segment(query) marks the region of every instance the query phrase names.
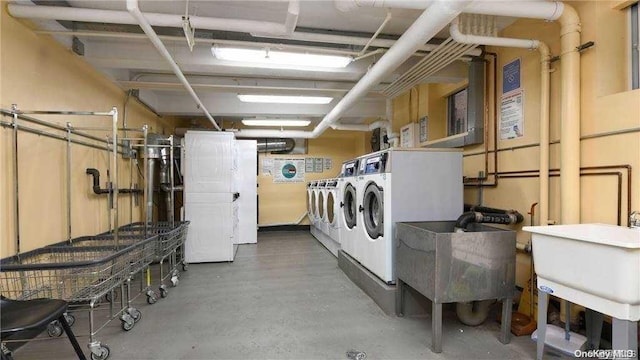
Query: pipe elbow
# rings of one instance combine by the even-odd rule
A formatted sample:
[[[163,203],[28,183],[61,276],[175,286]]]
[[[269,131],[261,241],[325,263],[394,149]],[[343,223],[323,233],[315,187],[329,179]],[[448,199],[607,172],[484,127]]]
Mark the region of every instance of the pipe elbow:
[[[559,16],[558,21],[561,26],[561,37],[570,33],[576,32],[581,33],[581,24],[579,15],[575,8],[567,4],[563,4],[562,14]]]

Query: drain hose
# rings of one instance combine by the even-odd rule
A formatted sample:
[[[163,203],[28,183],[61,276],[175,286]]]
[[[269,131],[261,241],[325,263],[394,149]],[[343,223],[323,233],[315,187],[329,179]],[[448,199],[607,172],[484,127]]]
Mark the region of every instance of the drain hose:
[[[482,300],[484,301],[462,302],[456,303],[456,314],[459,320],[464,324],[470,326],[477,326],[483,323],[487,319],[489,311],[489,308],[493,300]]]

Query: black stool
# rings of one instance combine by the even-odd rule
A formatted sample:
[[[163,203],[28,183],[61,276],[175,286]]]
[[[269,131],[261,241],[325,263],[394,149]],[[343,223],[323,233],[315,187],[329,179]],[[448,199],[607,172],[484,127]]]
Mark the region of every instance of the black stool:
[[[34,336],[38,334],[47,328],[48,324],[55,320],[59,321],[67,335],[77,355],[80,360],[87,360],[79,345],[64,315],[68,307],[67,301],[52,299],[40,299],[20,301],[7,299],[0,296],[1,314],[0,321],[1,335],[3,339],[24,334],[30,334]],[[11,352],[5,352],[6,349],[3,343],[2,348],[2,360],[12,360]]]

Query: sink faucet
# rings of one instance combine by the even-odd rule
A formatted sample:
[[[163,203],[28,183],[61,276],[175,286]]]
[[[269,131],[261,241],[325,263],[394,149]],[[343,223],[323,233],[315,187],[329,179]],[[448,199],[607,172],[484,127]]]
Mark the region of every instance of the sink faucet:
[[[638,211],[634,211],[630,214],[629,221],[629,227],[631,228],[635,228],[640,229],[640,212]]]

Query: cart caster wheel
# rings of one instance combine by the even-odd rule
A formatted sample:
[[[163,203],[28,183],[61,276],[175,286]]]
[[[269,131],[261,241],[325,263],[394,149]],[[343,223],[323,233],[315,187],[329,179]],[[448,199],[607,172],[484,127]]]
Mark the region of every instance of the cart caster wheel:
[[[182,269],[184,272],[188,271],[189,266],[187,265],[189,264],[183,263],[182,265]]]
[[[63,331],[61,324],[56,320],[48,325],[47,328],[47,333],[49,337],[60,337]]]
[[[105,345],[101,345],[98,349],[99,354],[95,354],[92,350],[91,355],[91,359],[94,360],[105,360],[109,357],[110,353],[110,351],[109,347]]]
[[[168,290],[162,287],[160,289],[160,295],[162,298],[166,298],[168,295]]]
[[[153,295],[148,295],[147,298],[147,303],[151,305],[156,303],[157,301],[157,297]]]
[[[122,329],[125,331],[129,331],[134,327],[135,323],[136,322],[132,319],[130,320],[122,320]]]
[[[74,315],[66,313],[64,314],[65,318],[65,319],[70,327],[74,324],[76,320]]]
[[[178,277],[176,276],[175,276],[171,278],[171,282],[173,287],[176,287],[178,285],[179,281]]]
[[[142,314],[139,310],[135,308],[131,308],[126,312],[133,318],[134,322],[138,322],[142,317]]]

